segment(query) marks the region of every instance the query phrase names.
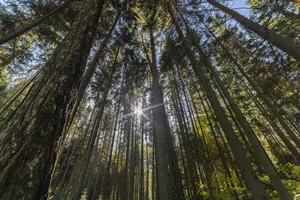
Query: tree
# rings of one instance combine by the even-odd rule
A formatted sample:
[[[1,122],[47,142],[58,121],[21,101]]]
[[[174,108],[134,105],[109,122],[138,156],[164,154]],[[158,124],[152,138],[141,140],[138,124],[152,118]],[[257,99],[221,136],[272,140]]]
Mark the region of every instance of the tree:
[[[281,49],[281,50],[285,52],[299,61],[300,59],[300,55],[297,53],[300,52],[300,47],[294,42],[291,39],[285,38],[266,28],[250,20],[236,12],[226,7],[214,0],[208,0],[208,2],[219,9],[235,18],[237,21],[247,28],[253,31],[265,39],[269,41],[274,45]]]
[[[237,137],[236,137],[233,129],[225,114],[225,112],[221,105],[218,101],[216,96],[212,88],[206,83],[208,82],[204,76],[205,72],[202,68],[205,67],[199,64],[194,57],[189,44],[185,38],[179,26],[171,8],[170,4],[166,4],[167,8],[171,16],[176,28],[176,30],[182,42],[190,61],[202,87],[204,90],[210,102],[218,120],[222,127],[223,131],[227,134],[227,138],[232,151],[233,151],[234,155],[239,166],[242,174],[245,180],[247,187],[251,190],[253,194],[255,199],[269,199],[268,195],[263,185],[257,181],[253,174],[253,169],[251,169],[251,164],[250,160],[248,160],[246,151],[245,151]]]
[[[222,4],[212,0],[207,2],[199,1],[101,1],[97,0],[77,1],[57,1],[22,0],[1,2],[0,22],[1,38],[13,33],[18,33],[1,46],[0,55],[0,134],[0,199],[80,199],[103,200],[188,199],[194,200],[253,199],[294,199],[299,192],[299,126],[298,122],[299,104],[299,62],[288,49],[298,48],[297,21],[299,13],[292,1],[285,0],[280,2],[251,0],[240,8],[230,8],[227,0]],[[250,11],[249,18],[235,11],[246,7]]]
[[[95,28],[101,13],[102,1],[91,1],[86,2],[83,8],[76,19],[71,30],[63,41],[57,48],[52,57],[45,66],[44,70],[38,77],[33,87],[28,93],[22,104],[16,110],[13,117],[2,125],[1,135],[5,135],[6,145],[2,147],[1,168],[1,198],[18,198],[39,199],[44,197],[47,192],[51,174],[56,155],[55,146],[61,134],[64,124],[65,117],[71,109],[74,102],[74,98],[78,91],[78,83],[83,72],[95,33]],[[45,117],[53,119],[45,121]],[[27,111],[30,107],[30,112]]]

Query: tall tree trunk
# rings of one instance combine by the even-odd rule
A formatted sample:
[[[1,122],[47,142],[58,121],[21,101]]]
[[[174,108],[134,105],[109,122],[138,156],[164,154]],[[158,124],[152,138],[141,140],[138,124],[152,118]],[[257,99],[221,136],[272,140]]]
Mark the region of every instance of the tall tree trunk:
[[[192,152],[193,145],[191,145],[191,139],[189,136],[188,129],[186,124],[186,120],[184,115],[183,106],[179,95],[178,86],[174,76],[174,70],[172,70],[173,77],[173,81],[171,82],[172,86],[173,86],[172,82],[174,82],[174,87],[171,88],[171,92],[173,101],[175,115],[177,120],[179,131],[178,129],[178,133],[180,145],[182,163],[184,170],[185,179],[185,184],[187,188],[189,194],[189,198],[196,200],[197,199],[201,199],[201,198],[198,191],[198,187],[196,184],[197,175],[196,174],[197,171],[195,161],[196,160]],[[196,156],[203,160],[203,155],[201,154]]]
[[[118,50],[116,54],[114,57],[113,65],[106,84],[100,104],[100,108],[99,108],[96,116],[95,123],[92,129],[90,139],[89,137],[89,142],[82,167],[81,173],[72,198],[74,200],[78,200],[82,192],[83,186],[84,181],[87,173],[89,164],[91,161],[91,157],[97,140],[95,139],[97,138],[99,134],[99,130],[104,111],[107,101],[107,97],[112,84],[114,72],[116,71],[117,64]]]
[[[145,178],[144,161],[144,151],[145,145],[144,147],[145,130],[145,126],[144,117],[145,116],[141,115],[140,123],[141,129],[141,136],[140,143],[141,141],[140,154],[141,154],[140,161],[140,181],[139,198],[140,200],[144,200],[145,198],[145,190],[144,186]],[[144,98],[142,101],[142,109],[144,109],[146,103]],[[147,146],[146,147],[147,149]]]
[[[0,135],[4,135],[12,139],[13,146],[9,143],[5,143],[1,150],[0,167],[0,198],[5,199],[44,199],[48,188],[51,174],[56,155],[55,147],[64,127],[65,117],[69,114],[78,91],[79,81],[83,73],[92,44],[98,22],[104,1],[94,0],[89,0],[85,2],[83,7],[75,21],[71,30],[63,41],[55,51],[52,57],[47,63],[43,71],[38,76],[34,85],[28,94],[26,99],[12,118],[4,126]]]
[[[219,88],[221,92],[224,96],[229,106],[232,110],[235,116],[240,124],[250,143],[257,153],[255,158],[258,162],[258,164],[262,166],[265,170],[266,174],[269,176],[272,183],[282,199],[291,200],[292,198],[282,183],[271,161],[257,137],[255,133],[252,129],[250,125],[237,105],[234,101],[229,92],[228,92],[218,74],[212,65],[209,59],[205,53],[200,47],[200,45],[196,44],[196,48],[201,58],[201,60],[210,71],[213,77],[216,81]]]
[[[217,119],[226,135],[228,142],[233,153],[234,154],[236,163],[237,163],[245,181],[247,188],[252,191],[253,198],[258,200],[265,199],[270,199],[268,194],[266,190],[262,184],[256,179],[255,172],[251,166],[251,162],[248,157],[246,151],[236,135],[232,126],[225,113],[224,109],[221,105],[211,85],[209,83],[211,82],[206,78],[205,74],[207,74],[203,67],[196,59],[190,47],[191,46],[184,36],[178,24],[173,12],[171,5],[168,2],[166,5],[168,11],[171,16],[177,32],[184,47],[188,57],[201,85],[216,115]]]
[[[288,124],[282,115],[282,111],[279,109],[277,107],[268,97],[266,97],[263,91],[260,86],[253,81],[247,74],[239,63],[235,60],[233,56],[229,51],[220,41],[204,22],[203,23],[212,36],[214,37],[219,45],[224,51],[227,54],[229,58],[237,68],[240,73],[244,76],[251,86],[258,94],[259,98],[263,101],[266,106],[277,119],[296,145],[300,148],[300,143],[299,132],[297,128],[297,126],[295,131],[293,131],[291,127]],[[295,154],[297,159],[299,160],[300,159],[299,154],[299,152]],[[233,69],[234,73],[237,73],[235,69]],[[293,152],[297,152],[296,148],[295,150],[294,148]]]
[[[134,198],[134,191],[135,187],[134,182],[134,178],[136,166],[135,159],[136,155],[135,148],[135,128],[136,118],[134,115],[132,118],[131,129],[130,142],[131,140],[130,147],[130,157],[129,161],[128,182],[127,196],[127,200],[135,199]]]
[[[227,163],[228,162],[225,156],[226,154],[220,144],[217,137],[217,134],[214,128],[207,110],[202,99],[199,95],[201,105],[207,118],[208,124],[212,133],[218,152],[219,155],[223,166],[224,168],[225,173],[229,180],[229,184],[228,184],[232,190],[233,194],[237,200],[238,199],[239,199],[238,195],[235,189],[235,185],[233,179],[232,180],[232,175],[230,171],[230,169]],[[199,124],[201,125],[200,121]],[[221,137],[223,137],[222,135]],[[230,156],[229,154],[228,156]]]
[[[191,143],[190,145],[195,149],[191,152],[195,152],[194,159],[196,159],[198,163],[202,163],[204,173],[207,186],[209,194],[209,198],[211,199],[215,199],[214,191],[213,190],[213,186],[211,182],[211,176],[210,172],[212,171],[211,168],[211,162],[213,162],[213,160],[211,159],[209,150],[206,145],[206,141],[204,135],[200,135],[198,129],[195,124],[194,121],[191,107],[185,87],[185,84],[183,83],[183,79],[177,65],[176,64],[176,69],[178,76],[180,82],[182,86],[183,94],[187,108],[187,113],[190,115],[186,118],[190,117],[190,120],[192,128],[194,135],[191,135]],[[199,134],[198,139],[196,136],[197,132]],[[183,115],[185,114],[182,111]],[[200,130],[203,133],[201,129]]]
[[[153,100],[152,105],[154,130],[155,136],[156,158],[158,181],[158,200],[176,200],[183,199],[183,193],[180,175],[179,170],[177,164],[177,157],[174,148],[170,129],[168,120],[165,109],[162,89],[159,83],[159,78],[157,69],[157,65],[155,45],[153,33],[153,26],[150,26],[149,30],[151,50],[151,54],[152,60],[150,64],[150,69],[152,77],[153,91]]]
[[[111,182],[113,182],[109,180],[111,176],[110,175],[111,168],[113,156],[113,149],[116,135],[117,131],[118,122],[121,104],[121,100],[123,93],[123,81],[122,83],[120,92],[120,96],[117,105],[116,113],[114,122],[114,126],[113,130],[112,137],[110,144],[109,151],[109,155],[107,167],[106,172],[104,178],[104,182],[110,183],[103,186],[104,187],[103,192],[103,199],[109,199],[111,192],[112,187],[111,186]],[[95,196],[98,197],[98,195]]]
[[[128,196],[130,189],[129,179],[130,165],[131,155],[130,151],[131,143],[131,134],[133,134],[132,126],[133,120],[133,116],[129,114],[132,113],[132,107],[131,103],[133,94],[131,86],[129,86],[125,92],[127,93],[125,97],[124,98],[125,102],[124,103],[124,116],[126,116],[124,120],[125,120],[124,127],[124,134],[126,146],[125,155],[125,164],[123,172],[123,178],[122,183],[121,194],[120,199],[129,200]]]
[[[282,37],[282,36],[277,34],[273,31],[259,24],[258,24],[243,16],[237,12],[219,3],[215,0],[207,0],[210,4],[216,7],[221,10],[225,13],[231,16],[242,25],[251,30],[280,49],[296,59],[296,60],[300,61],[300,46],[295,43],[292,39]]]
[[[69,117],[66,121],[67,124],[65,128],[66,128],[65,133],[68,130],[76,114],[78,108],[83,97],[85,91],[96,69],[98,63],[106,47],[108,42],[111,37],[117,23],[119,19],[121,12],[122,11],[118,11],[113,23],[110,28],[99,48],[96,52],[92,60],[89,64],[81,80],[79,88],[79,91],[76,98],[76,101],[72,110],[72,112]]]

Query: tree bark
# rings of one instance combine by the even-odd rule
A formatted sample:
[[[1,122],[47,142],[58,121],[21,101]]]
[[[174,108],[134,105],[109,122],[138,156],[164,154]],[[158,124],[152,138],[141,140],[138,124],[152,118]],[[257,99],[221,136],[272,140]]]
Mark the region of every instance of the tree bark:
[[[67,132],[75,116],[81,101],[83,97],[85,91],[96,69],[98,63],[104,51],[118,21],[121,13],[122,12],[118,11],[113,23],[110,28],[107,34],[96,53],[95,54],[92,60],[89,64],[82,78],[80,83],[79,90],[77,97],[76,96],[76,101],[72,110],[72,112],[70,115],[69,119],[66,120],[66,124],[67,123],[65,132]]]
[[[278,106],[274,105],[274,103],[267,97],[265,95],[263,91],[260,86],[253,81],[247,74],[239,63],[235,60],[233,56],[229,51],[219,40],[215,35],[208,27],[203,21],[204,25],[211,34],[216,40],[219,45],[224,51],[228,56],[229,58],[237,68],[240,73],[242,74],[249,83],[253,89],[257,92],[259,97],[263,102],[266,106],[277,119],[282,126],[295,144],[296,144],[299,149],[300,147],[300,143],[299,132],[296,126],[294,132],[292,129],[281,114],[283,111],[277,108]],[[297,159],[300,160],[299,153],[298,151],[298,154],[296,149],[292,151],[297,153],[295,153]],[[237,73],[235,69],[232,70],[236,73]]]
[[[6,142],[1,149],[0,168],[0,198],[5,199],[44,199],[48,188],[51,174],[56,155],[56,144],[63,130],[66,115],[70,113],[70,109],[74,103],[75,97],[78,91],[79,81],[83,73],[92,44],[98,22],[104,1],[92,0],[87,0],[74,23],[71,30],[55,51],[53,55],[46,65],[44,70],[38,76],[26,100],[11,119],[5,125],[0,135],[4,135],[11,139],[14,145]]]
[[[245,180],[246,186],[251,192],[252,190],[253,198],[258,200],[265,199],[270,199],[270,198],[263,185],[257,180],[255,176],[255,172],[251,166],[251,162],[247,156],[247,152],[242,145],[235,133],[233,128],[226,115],[224,109],[221,105],[217,98],[216,94],[210,84],[209,85],[210,81],[205,77],[206,72],[201,65],[196,59],[190,47],[191,46],[184,36],[178,24],[173,12],[171,5],[168,2],[166,5],[168,11],[171,16],[174,25],[187,54],[192,66],[194,71],[197,76],[201,86],[205,93],[216,115],[217,119],[226,135],[228,142],[233,153],[235,157],[235,160],[238,165],[242,175]]]
[[[219,88],[221,92],[224,96],[229,106],[232,110],[237,120],[240,124],[243,131],[246,135],[252,147],[257,153],[254,159],[258,160],[258,164],[262,166],[265,170],[265,173],[269,176],[271,181],[274,185],[275,188],[279,194],[279,196],[283,199],[291,200],[292,198],[282,183],[276,171],[274,166],[271,161],[257,137],[255,133],[252,129],[250,125],[237,105],[234,101],[230,94],[224,86],[224,84],[218,75],[204,51],[202,50],[198,44],[196,44],[196,48],[201,58],[201,60],[210,71],[213,77],[216,81]]]
[[[254,32],[260,36],[264,39],[268,41],[272,44],[296,59],[296,60],[300,61],[300,46],[298,45],[291,39],[283,37],[282,36],[277,34],[273,31],[259,24],[254,22],[235,11],[221,4],[214,0],[207,0],[209,3],[222,11],[227,14],[231,16],[242,25],[248,29],[252,30]]]
[[[81,172],[81,175],[75,189],[75,191],[72,198],[73,200],[77,200],[79,199],[82,192],[82,188],[88,169],[89,163],[91,162],[91,158],[95,144],[96,144],[96,139],[100,133],[99,134],[99,130],[104,111],[107,101],[107,97],[109,93],[110,88],[111,88],[113,76],[116,69],[118,53],[119,49],[118,49],[117,53],[114,58],[113,65],[106,84],[105,86],[105,90],[102,96],[101,102],[100,103],[100,107],[97,113],[94,126],[92,130],[89,142],[88,147],[83,164]]]
[[[155,45],[153,33],[153,27],[150,26],[149,30],[151,50],[151,54],[152,60],[150,64],[150,69],[153,81],[153,101],[152,103],[153,119],[155,138],[156,155],[156,159],[158,180],[158,200],[179,200],[183,198],[183,194],[180,175],[179,170],[177,164],[177,157],[174,148],[170,129],[168,120],[165,109],[162,89],[159,83],[159,78],[158,76],[156,56]]]

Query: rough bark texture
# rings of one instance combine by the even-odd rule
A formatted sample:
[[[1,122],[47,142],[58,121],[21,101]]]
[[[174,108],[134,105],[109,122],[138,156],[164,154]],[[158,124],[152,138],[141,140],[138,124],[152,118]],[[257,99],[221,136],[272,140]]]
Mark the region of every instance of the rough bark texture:
[[[7,121],[1,124],[2,128],[0,135],[4,142],[2,145],[0,151],[1,156],[0,161],[0,199],[44,199],[48,189],[51,174],[56,156],[56,144],[63,130],[66,115],[70,114],[75,98],[77,94],[81,76],[82,76],[92,44],[95,31],[101,12],[101,6],[104,1],[94,0],[87,0],[84,4],[78,16],[75,20],[72,29],[57,48],[52,57],[46,64],[46,66],[36,79],[33,86],[13,116]]]

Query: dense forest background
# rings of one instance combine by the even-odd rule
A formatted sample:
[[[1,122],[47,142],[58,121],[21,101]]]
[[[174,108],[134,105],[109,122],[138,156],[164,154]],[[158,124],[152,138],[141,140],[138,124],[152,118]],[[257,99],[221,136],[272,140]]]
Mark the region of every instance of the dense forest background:
[[[37,200],[41,199],[62,200],[181,200],[280,199],[285,200],[300,199],[300,2],[290,0],[251,0],[245,1],[211,0],[0,0],[0,200]]]

